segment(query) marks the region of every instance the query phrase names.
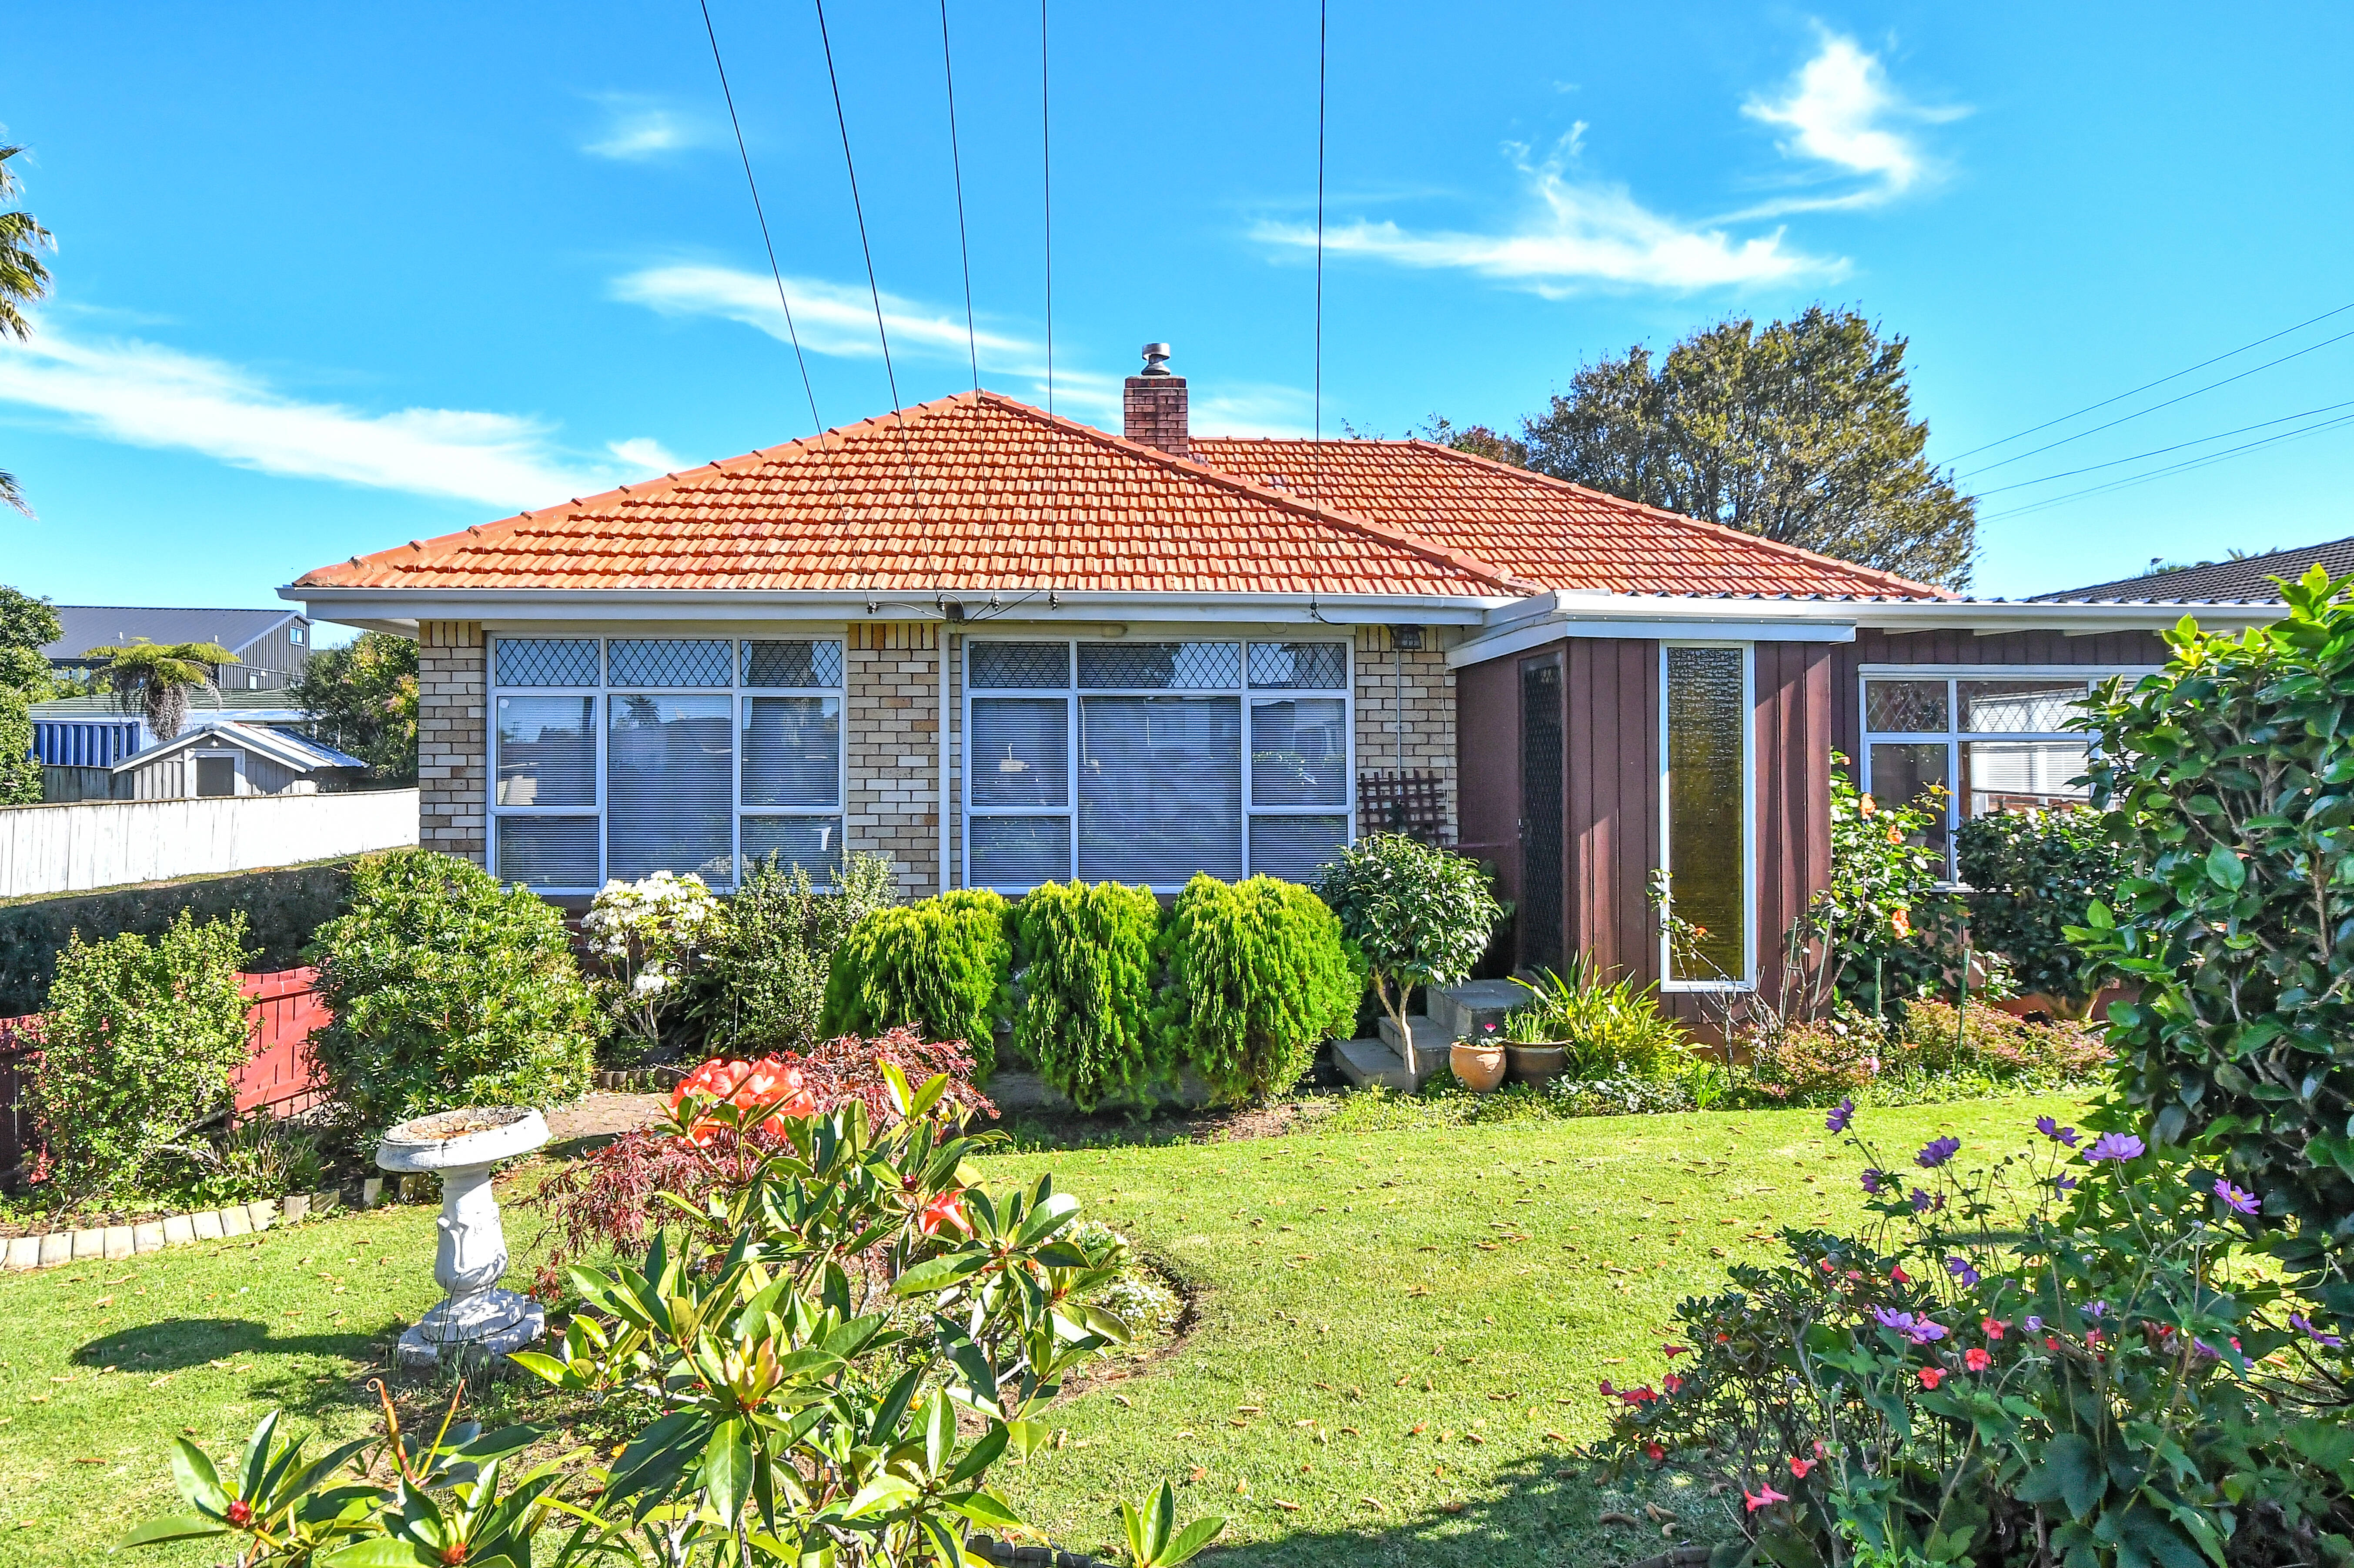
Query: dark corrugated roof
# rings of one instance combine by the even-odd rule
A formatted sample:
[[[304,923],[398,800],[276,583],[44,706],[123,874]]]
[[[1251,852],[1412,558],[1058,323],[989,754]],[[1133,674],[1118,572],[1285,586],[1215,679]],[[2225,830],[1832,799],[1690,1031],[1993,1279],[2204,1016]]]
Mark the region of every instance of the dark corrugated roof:
[[[287,620],[291,611],[282,608],[274,609],[81,606],[54,605],[65,634],[41,650],[50,661],[80,659],[90,647],[117,645],[141,638],[160,644],[214,641],[236,653]]]
[[[2031,602],[2117,602],[2279,603],[2282,598],[2274,578],[2296,579],[2317,563],[2334,577],[2354,572],[2354,536],[2308,546],[2036,596]]]

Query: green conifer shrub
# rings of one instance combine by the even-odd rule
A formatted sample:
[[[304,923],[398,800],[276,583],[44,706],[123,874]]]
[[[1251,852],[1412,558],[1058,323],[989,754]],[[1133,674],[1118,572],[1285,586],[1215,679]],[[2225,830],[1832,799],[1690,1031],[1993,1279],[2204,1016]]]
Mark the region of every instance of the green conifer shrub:
[[[1025,895],[1018,906],[1015,982],[1020,999],[1014,1016],[1014,1044],[1038,1065],[1042,1076],[1086,1112],[1106,1104],[1149,1106],[1153,1087],[1169,1077],[1172,1069],[1152,1019],[1156,947],[1162,916],[1157,898],[1146,888],[1075,881],[1044,885]]]
[[[956,890],[915,904],[875,910],[857,922],[834,951],[825,993],[821,1032],[828,1037],[880,1035],[897,1026],[912,1027],[927,1042],[963,1041],[974,1062],[976,1082],[985,1081],[995,1064],[994,1031],[1012,965],[1009,907],[1002,896],[984,890]]]
[[[1229,885],[1204,874],[1196,875],[1174,902],[1162,941],[1168,969],[1161,1017],[1170,1055],[1189,1061],[1222,1104],[1257,1102],[1288,1090],[1310,1066],[1320,1042],[1350,1029],[1365,986],[1364,959],[1343,939],[1338,917],[1307,888],[1263,875]]]

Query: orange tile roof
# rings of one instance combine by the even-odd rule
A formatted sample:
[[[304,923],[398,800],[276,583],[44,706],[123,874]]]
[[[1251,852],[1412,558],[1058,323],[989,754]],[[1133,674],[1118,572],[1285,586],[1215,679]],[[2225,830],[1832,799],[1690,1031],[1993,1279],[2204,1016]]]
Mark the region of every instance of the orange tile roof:
[[[1420,440],[1327,440],[1196,437],[1190,442],[1195,459],[1275,491],[1313,499],[1472,556],[1514,576],[1552,588],[1688,596],[1935,599],[1952,597],[1942,589]]]
[[[334,588],[960,591],[1055,588],[1067,591],[1378,595],[1502,599],[1537,590],[1463,552],[1181,460],[991,393],[973,391],[697,469],[319,568],[295,586]]]

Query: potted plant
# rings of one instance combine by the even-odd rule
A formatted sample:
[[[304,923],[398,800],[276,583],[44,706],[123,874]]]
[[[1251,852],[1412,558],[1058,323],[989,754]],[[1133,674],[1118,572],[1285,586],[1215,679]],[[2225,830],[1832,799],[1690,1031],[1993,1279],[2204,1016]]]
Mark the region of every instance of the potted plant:
[[[1508,1064],[1507,1042],[1498,1035],[1494,1023],[1482,1024],[1479,1038],[1459,1040],[1451,1044],[1449,1066],[1455,1077],[1466,1087],[1478,1094],[1492,1093],[1503,1082]]]
[[[1483,865],[1446,850],[1398,834],[1371,834],[1346,848],[1325,869],[1317,893],[1340,919],[1342,936],[1364,957],[1375,996],[1404,1041],[1412,1039],[1406,1007],[1414,989],[1460,983],[1479,961],[1503,911],[1490,889],[1491,874]]]
[[[1541,1086],[1562,1075],[1566,1066],[1569,1044],[1567,1033],[1556,1012],[1542,1002],[1518,1009],[1508,1015],[1503,1032],[1506,1070],[1511,1081]]]

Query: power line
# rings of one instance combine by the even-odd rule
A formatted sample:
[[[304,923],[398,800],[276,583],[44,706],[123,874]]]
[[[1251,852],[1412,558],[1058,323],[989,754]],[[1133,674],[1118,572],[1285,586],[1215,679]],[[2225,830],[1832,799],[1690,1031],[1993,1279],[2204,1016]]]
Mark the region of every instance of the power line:
[[[1045,317],[1045,371],[1047,412],[1055,412],[1053,283],[1052,266],[1052,204],[1048,0],[1040,0],[1041,37],[1041,104]]]
[[[1320,0],[1317,123],[1317,229],[1315,271],[1313,403],[1313,425],[1316,481],[1320,479],[1321,328],[1322,324],[1326,157],[1326,109],[1328,17],[1326,0]]]
[[[2090,496],[2109,493],[2212,464],[2249,451],[2353,425],[2354,415],[2346,415],[2296,430],[2283,433],[2137,475],[2128,476],[2065,494],[2032,502],[1982,520],[1989,522],[2025,515]]]
[[[939,7],[949,132],[967,315],[969,353],[973,387],[978,391],[980,385],[977,357],[977,334],[974,318],[964,201],[962,195],[960,164],[954,91],[948,0],[940,0]]]
[[[864,219],[848,132],[822,0],[813,0],[845,161],[845,164],[878,333],[894,410],[902,407],[897,390],[866,226]]]
[[[815,429],[822,432],[823,428],[818,410],[804,354],[798,334],[754,175],[708,9],[707,0],[698,0],[723,93],[731,122],[769,260]]]
[[[2348,400],[2172,444],[2140,453],[1976,493],[1977,499],[2111,468],[2279,424],[2347,408],[2354,408],[2354,400]]]
[[[2169,382],[2354,308],[2353,302],[2321,314],[2151,382],[1964,452],[1948,461],[1954,462],[2031,435]]]
[[[1981,474],[2115,427],[2253,375],[2354,336],[2354,331],[2349,331],[2171,398],[2075,434],[1982,467],[1974,472]]]

